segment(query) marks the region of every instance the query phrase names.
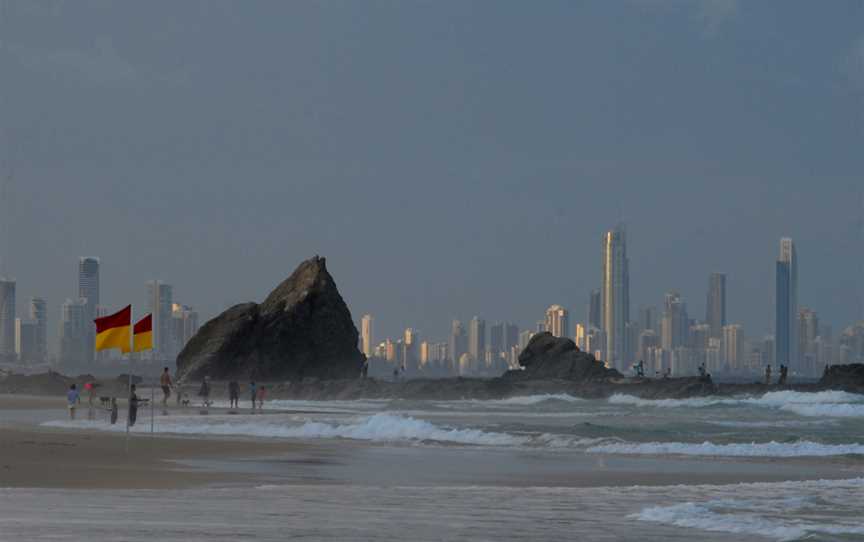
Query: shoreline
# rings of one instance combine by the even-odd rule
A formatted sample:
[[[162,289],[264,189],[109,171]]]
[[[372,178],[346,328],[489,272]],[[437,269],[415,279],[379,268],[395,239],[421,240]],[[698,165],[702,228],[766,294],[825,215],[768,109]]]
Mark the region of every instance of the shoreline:
[[[128,455],[125,451],[124,433],[87,429],[63,429],[40,426],[47,418],[64,419],[63,398],[0,395],[0,488],[113,489],[176,489],[269,485],[341,484],[356,485],[461,485],[509,487],[597,487],[707,485],[856,478],[864,475],[861,465],[839,458],[709,458],[669,456],[633,456],[612,454],[546,453],[520,449],[491,449],[483,447],[424,447],[348,440],[314,440],[227,436],[132,433]]]

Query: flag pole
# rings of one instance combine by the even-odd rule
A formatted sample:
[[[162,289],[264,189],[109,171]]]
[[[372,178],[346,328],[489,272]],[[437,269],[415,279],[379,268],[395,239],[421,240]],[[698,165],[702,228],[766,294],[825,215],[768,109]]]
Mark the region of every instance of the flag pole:
[[[129,376],[128,380],[127,409],[125,445],[125,451],[128,456],[129,450],[130,421],[131,409],[131,399],[133,376],[132,378],[133,366],[133,359],[134,353],[130,347],[129,354]],[[130,304],[130,327],[134,322],[134,310]],[[135,333],[130,333],[130,341],[132,341]]]

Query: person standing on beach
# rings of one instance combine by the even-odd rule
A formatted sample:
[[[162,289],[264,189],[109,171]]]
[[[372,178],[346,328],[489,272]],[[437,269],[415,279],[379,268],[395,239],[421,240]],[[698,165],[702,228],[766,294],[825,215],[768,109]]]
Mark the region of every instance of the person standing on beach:
[[[209,402],[210,390],[210,386],[209,381],[207,376],[204,376],[201,386],[199,390],[199,394],[202,398],[204,408],[209,407],[210,401]]]
[[[79,393],[77,389],[75,384],[71,384],[69,389],[67,393],[67,402],[70,416],[70,420],[74,420],[77,404],[79,401]]]
[[[168,367],[164,367],[163,373],[160,377],[160,385],[163,392],[163,406],[167,406],[167,402],[169,397],[170,397],[172,385],[173,385]]]
[[[130,427],[134,426],[137,420],[137,412],[139,403],[139,399],[136,393],[136,385],[132,384],[130,389],[128,418],[128,426]]]
[[[259,410],[263,410],[263,404],[266,397],[266,386],[262,386],[258,389],[257,393],[258,407]]]
[[[767,365],[765,371],[765,385],[770,385],[771,383],[771,378],[772,370],[770,365]]]
[[[254,412],[256,405],[257,393],[257,389],[256,385],[254,381],[250,382],[249,390],[251,399],[252,409]]]
[[[239,408],[239,401],[240,385],[236,380],[232,380],[228,385],[229,391],[229,408]]]

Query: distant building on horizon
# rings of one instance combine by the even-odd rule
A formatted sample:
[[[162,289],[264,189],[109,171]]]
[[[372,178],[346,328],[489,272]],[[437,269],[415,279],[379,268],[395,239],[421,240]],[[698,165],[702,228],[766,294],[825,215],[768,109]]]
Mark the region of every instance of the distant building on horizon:
[[[15,328],[16,320],[16,281],[12,279],[0,277],[0,361],[10,362],[16,360]]]
[[[90,364],[93,360],[86,357],[90,351],[87,342],[87,301],[83,299],[67,299],[61,307],[59,347],[59,359],[63,364],[78,367],[82,364]]]
[[[449,342],[449,354],[452,361],[457,365],[460,360],[462,355],[468,351],[468,340],[464,326],[460,320],[453,320],[451,323],[451,330]]]
[[[468,340],[468,352],[474,361],[483,360],[485,355],[486,345],[486,328],[485,321],[476,316],[469,321]]]
[[[798,307],[798,266],[796,249],[792,238],[781,238],[780,243],[780,253],[776,265],[775,326],[775,351],[774,362],[788,366],[793,373],[801,372],[798,355],[797,323]]]
[[[710,336],[713,338],[722,338],[723,334],[723,328],[726,324],[726,273],[714,272],[709,275],[709,281],[706,306],[706,315],[705,322],[710,326]]]
[[[176,346],[173,340],[172,326],[173,304],[173,286],[158,280],[146,281],[147,306],[149,313],[152,314],[153,344],[153,353],[157,358],[170,359],[176,356]],[[137,318],[144,315],[136,315]]]
[[[174,345],[178,354],[195,335],[199,328],[199,314],[194,308],[184,305],[174,303],[172,306],[172,333]]]
[[[361,349],[367,358],[372,358],[374,353],[374,347],[375,343],[374,338],[374,317],[370,314],[365,314],[361,319]]]
[[[48,358],[48,314],[46,301],[42,298],[38,297],[31,298],[29,315],[31,320],[36,323],[36,362],[45,362]]]
[[[90,365],[95,359],[95,326],[93,322],[98,316],[98,308],[100,304],[100,259],[96,257],[80,257],[78,268],[78,299],[84,300],[83,329],[81,329],[83,346],[83,361]]]
[[[569,322],[569,312],[563,307],[556,304],[547,308],[545,315],[545,329],[554,336],[559,337],[568,337],[570,327]]]
[[[626,370],[627,360],[624,359],[626,351],[626,324],[629,320],[629,261],[626,248],[626,233],[622,224],[618,224],[615,229],[605,232],[602,241],[602,269],[600,302],[602,330],[605,335],[605,350],[602,354],[605,362],[610,366],[622,371]]]
[[[601,291],[595,289],[590,292],[589,297],[589,301],[587,315],[587,327],[589,328],[593,327],[597,329],[602,329],[601,312]]]
[[[32,364],[38,362],[37,341],[37,324],[34,320],[16,318],[15,325],[15,347],[17,359],[19,363]]]

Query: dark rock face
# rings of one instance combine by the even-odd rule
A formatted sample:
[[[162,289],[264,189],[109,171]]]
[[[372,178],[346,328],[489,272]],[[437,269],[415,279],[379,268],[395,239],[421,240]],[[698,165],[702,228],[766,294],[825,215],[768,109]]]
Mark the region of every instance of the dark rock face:
[[[347,307],[326,267],[324,258],[317,256],[304,262],[260,304],[248,303],[232,307],[203,326],[179,355],[177,363],[179,379],[196,379],[206,376],[219,379],[301,380],[305,378],[333,379],[358,377],[365,356],[357,349],[358,333]]]
[[[534,335],[519,357],[519,364],[524,367],[524,371],[512,371],[506,374],[511,378],[546,379],[557,379],[579,381],[600,381],[623,377],[618,371],[606,368],[604,364],[596,360],[594,356],[580,351],[572,340],[565,338],[558,338],[547,332]]]
[[[845,389],[860,391],[864,391],[864,364],[856,363],[857,364],[838,365],[834,365],[827,367],[819,383],[822,386],[826,388]]]

